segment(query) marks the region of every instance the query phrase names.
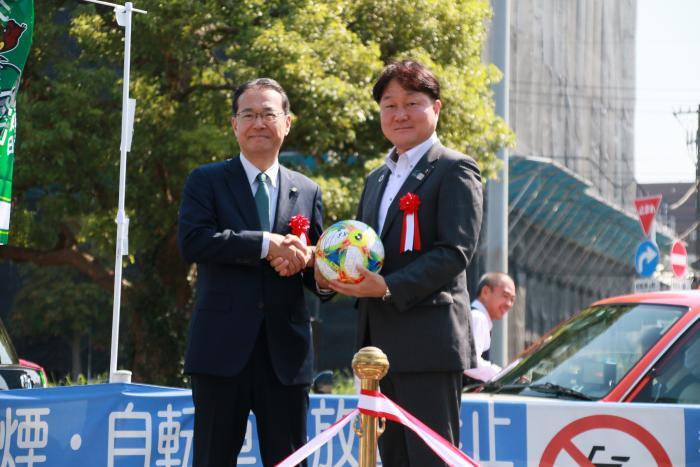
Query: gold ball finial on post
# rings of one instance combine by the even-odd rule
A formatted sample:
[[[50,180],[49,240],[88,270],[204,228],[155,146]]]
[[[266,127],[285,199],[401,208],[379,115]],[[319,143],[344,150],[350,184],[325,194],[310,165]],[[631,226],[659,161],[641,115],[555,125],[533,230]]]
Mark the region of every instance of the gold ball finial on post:
[[[355,354],[352,363],[352,367],[356,376],[360,379],[363,384],[367,382],[371,387],[362,386],[362,389],[371,390],[377,390],[379,386],[379,381],[387,374],[389,367],[389,363],[386,355],[378,347],[364,347]]]
[[[357,352],[352,361],[352,367],[356,376],[361,380],[361,390],[377,391],[379,388],[379,381],[387,374],[389,367],[389,363],[386,355],[378,347],[364,347]],[[378,436],[383,432],[383,428],[378,432],[378,421],[376,417],[364,414],[360,414],[360,428],[358,435],[360,439],[359,454],[359,467],[376,467],[377,442]]]

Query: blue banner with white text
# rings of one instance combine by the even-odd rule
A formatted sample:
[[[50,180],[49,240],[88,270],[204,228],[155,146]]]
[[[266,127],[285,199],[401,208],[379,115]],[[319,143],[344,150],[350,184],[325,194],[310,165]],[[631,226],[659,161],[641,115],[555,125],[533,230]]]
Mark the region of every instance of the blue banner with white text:
[[[4,391],[0,391],[0,466],[175,466],[182,467],[192,465],[193,409],[190,390],[133,384],[99,385]],[[492,464],[519,466],[547,464],[568,465],[578,456],[583,456],[596,465],[654,465],[668,461],[673,465],[700,465],[700,406],[599,403],[529,399],[504,400],[480,395],[465,395],[462,402],[460,448],[477,461]],[[311,395],[308,419],[308,435],[312,438],[357,407],[357,398],[353,396]],[[331,442],[309,457],[309,465],[314,467],[357,466],[357,435],[350,423]],[[255,420],[251,414],[238,465],[260,466]]]

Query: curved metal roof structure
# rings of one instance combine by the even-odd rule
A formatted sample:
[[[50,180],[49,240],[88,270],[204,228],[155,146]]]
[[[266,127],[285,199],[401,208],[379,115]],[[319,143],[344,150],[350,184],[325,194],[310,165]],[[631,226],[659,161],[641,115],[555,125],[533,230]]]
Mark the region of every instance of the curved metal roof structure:
[[[636,215],[598,196],[590,183],[555,161],[536,157],[512,156],[509,165],[509,255],[512,261],[525,269],[562,280],[578,278],[586,281],[625,276],[628,280],[635,274],[633,263],[636,247],[644,238]],[[673,240],[674,233],[664,226],[657,225],[656,240],[661,251],[668,251]]]

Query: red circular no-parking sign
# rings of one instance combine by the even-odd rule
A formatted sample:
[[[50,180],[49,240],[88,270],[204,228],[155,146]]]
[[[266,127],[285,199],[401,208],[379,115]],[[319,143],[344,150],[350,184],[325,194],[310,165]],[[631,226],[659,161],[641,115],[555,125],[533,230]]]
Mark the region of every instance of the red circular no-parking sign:
[[[547,445],[540,460],[540,467],[554,466],[560,453],[566,452],[579,466],[594,467],[593,462],[572,442],[575,437],[587,431],[599,429],[608,429],[617,430],[634,438],[644,446],[659,466],[672,466],[670,458],[661,444],[650,432],[640,425],[628,419],[612,415],[593,415],[573,421],[558,432]]]
[[[675,276],[681,278],[685,275],[687,267],[687,251],[683,243],[679,239],[673,243],[671,250],[671,265]]]

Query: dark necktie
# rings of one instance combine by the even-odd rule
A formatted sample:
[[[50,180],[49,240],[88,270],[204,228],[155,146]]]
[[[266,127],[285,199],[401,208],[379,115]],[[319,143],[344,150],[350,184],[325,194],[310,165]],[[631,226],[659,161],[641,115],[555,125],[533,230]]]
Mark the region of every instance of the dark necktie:
[[[265,173],[261,172],[257,175],[256,179],[258,183],[258,187],[255,196],[255,201],[262,231],[270,231],[269,208],[269,199],[270,201],[269,190],[266,181],[268,177]]]

